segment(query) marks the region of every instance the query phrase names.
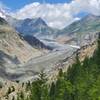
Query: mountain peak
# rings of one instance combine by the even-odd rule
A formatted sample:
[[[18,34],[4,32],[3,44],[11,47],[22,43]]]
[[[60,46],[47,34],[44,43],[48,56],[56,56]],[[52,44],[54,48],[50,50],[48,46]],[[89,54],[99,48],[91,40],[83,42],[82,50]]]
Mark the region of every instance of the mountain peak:
[[[46,26],[47,26],[47,25],[44,20],[40,17],[36,19],[35,22],[36,24],[40,24]]]
[[[1,17],[0,18],[0,25],[7,24],[7,22],[5,21],[6,20]]]
[[[23,25],[27,25],[36,26],[40,25],[47,26],[47,25],[43,19],[39,17],[40,18],[36,18],[34,19],[28,18],[24,19]]]
[[[2,9],[0,9],[0,17],[5,19],[6,17],[6,15]]]
[[[88,15],[82,19],[89,20],[94,20],[98,18],[100,18],[100,16],[92,15],[94,14],[90,14]]]

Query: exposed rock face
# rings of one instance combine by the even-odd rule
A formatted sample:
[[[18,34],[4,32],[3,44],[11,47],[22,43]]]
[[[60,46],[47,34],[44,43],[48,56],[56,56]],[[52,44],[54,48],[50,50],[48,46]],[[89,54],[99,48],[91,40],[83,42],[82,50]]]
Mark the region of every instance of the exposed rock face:
[[[23,38],[33,47],[39,49],[43,49],[52,50],[52,48],[48,46],[47,46],[35,37],[30,35],[23,36]]]
[[[0,17],[0,25],[6,25],[7,23],[4,19]]]
[[[0,18],[0,51],[1,51],[10,56],[14,58],[17,58],[18,59],[20,63],[22,63],[26,62],[32,58],[35,57],[39,56],[41,53],[41,52],[36,49],[32,48],[27,42],[18,36],[18,33],[11,27],[10,27],[4,19]]]

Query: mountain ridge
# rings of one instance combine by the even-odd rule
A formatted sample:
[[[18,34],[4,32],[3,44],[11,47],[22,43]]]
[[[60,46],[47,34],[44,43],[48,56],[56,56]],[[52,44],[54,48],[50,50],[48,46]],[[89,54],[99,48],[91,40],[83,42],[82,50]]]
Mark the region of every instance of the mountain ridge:
[[[22,35],[29,35],[34,36],[38,39],[40,40],[43,39],[50,39],[48,38],[54,39],[52,38],[56,37],[56,32],[57,34],[58,29],[54,29],[48,26],[46,22],[41,18],[40,17],[38,18],[30,19],[32,18],[27,18],[23,20],[18,20],[11,17],[10,16],[7,20],[9,24],[15,28],[19,33],[22,33]]]
[[[100,23],[100,16],[90,15],[92,14],[85,16],[85,17],[78,21],[74,22],[68,26],[61,30],[58,34],[60,34],[60,32],[64,35],[64,34],[67,35],[73,35],[75,33],[79,33],[77,34],[81,33],[80,34],[84,32],[86,33],[98,31],[99,33],[100,29],[99,31]]]

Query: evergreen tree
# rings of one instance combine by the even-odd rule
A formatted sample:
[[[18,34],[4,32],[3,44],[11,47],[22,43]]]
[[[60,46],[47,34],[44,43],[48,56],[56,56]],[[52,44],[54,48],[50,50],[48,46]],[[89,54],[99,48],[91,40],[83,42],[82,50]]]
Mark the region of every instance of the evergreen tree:
[[[94,54],[94,60],[99,66],[100,64],[100,38],[99,36],[97,43],[98,41],[97,48],[97,49]]]
[[[55,85],[54,81],[51,85],[50,90],[49,97],[50,95],[50,100],[55,100]]]
[[[45,73],[42,71],[39,75],[39,77],[36,81],[32,83],[31,92],[31,100],[46,100],[47,99],[48,100],[49,96],[48,89],[46,84],[47,80]]]

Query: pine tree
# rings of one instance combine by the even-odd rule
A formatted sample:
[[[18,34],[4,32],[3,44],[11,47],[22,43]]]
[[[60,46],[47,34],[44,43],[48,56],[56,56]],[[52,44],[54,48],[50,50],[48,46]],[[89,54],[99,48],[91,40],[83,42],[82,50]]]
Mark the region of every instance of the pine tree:
[[[48,89],[46,84],[47,80],[46,75],[42,70],[40,74],[39,73],[39,78],[34,82],[32,83],[31,90],[31,100],[47,100],[45,99],[49,98],[49,96]]]
[[[66,81],[64,79],[64,75],[62,71],[62,69],[60,69],[59,72],[58,80],[57,80],[55,88],[55,96],[54,100],[63,100],[64,98],[64,96],[66,84],[65,85]]]
[[[24,94],[22,90],[20,93],[20,96],[21,100],[24,100]]]
[[[55,85],[54,81],[51,85],[50,90],[49,97],[50,95],[50,100],[55,100]]]
[[[62,69],[59,69],[59,72],[58,77],[63,77],[64,74]]]
[[[95,57],[94,61],[99,65],[100,65],[100,35],[97,41],[98,42],[97,46],[97,49],[94,54],[94,59]]]

